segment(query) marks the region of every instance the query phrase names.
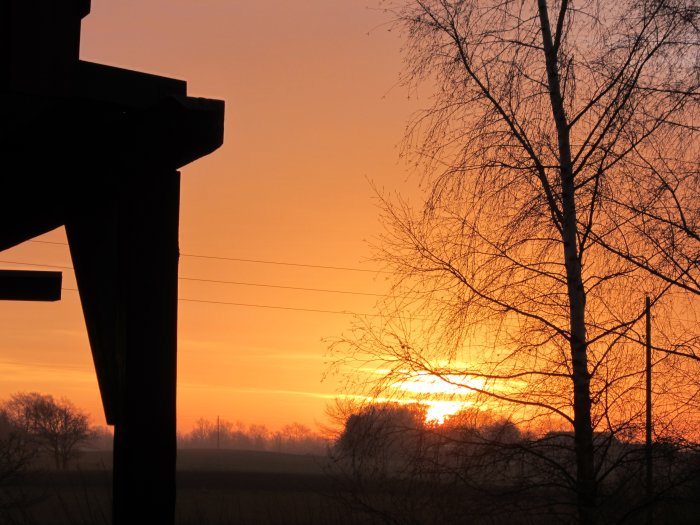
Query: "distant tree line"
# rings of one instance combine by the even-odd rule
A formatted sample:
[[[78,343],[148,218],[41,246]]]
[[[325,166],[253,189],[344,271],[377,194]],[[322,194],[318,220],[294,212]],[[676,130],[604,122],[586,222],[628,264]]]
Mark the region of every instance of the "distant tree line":
[[[572,431],[523,432],[511,421],[475,409],[462,411],[440,424],[426,423],[426,407],[418,404],[383,403],[356,407],[345,415],[343,426],[331,450],[331,473],[335,481],[338,495],[354,507],[366,510],[387,523],[455,524],[460,523],[569,523],[575,521],[577,513],[575,439]],[[603,523],[637,523],[644,520],[648,510],[653,509],[654,523],[694,523],[700,506],[700,445],[679,439],[654,443],[654,491],[650,500],[644,484],[645,452],[643,444],[633,436],[614,435],[608,432],[596,432],[594,436],[596,474],[599,478],[600,518]]]
[[[322,455],[326,453],[328,448],[328,440],[324,437],[298,422],[286,425],[277,431],[272,431],[263,425],[252,424],[247,426],[240,422],[234,423],[225,419],[211,420],[199,418],[190,432],[178,435],[178,447],[183,448],[213,448],[266,451],[299,454],[313,454]]]
[[[8,399],[0,402],[0,489],[5,482],[10,483],[31,466],[51,464],[57,469],[64,470],[85,450],[111,450],[113,443],[113,432],[109,427],[90,425],[88,415],[76,407],[68,399],[57,399],[50,395],[32,392],[14,394]],[[295,454],[312,454],[323,455],[328,451],[329,440],[318,433],[299,423],[288,424],[275,431],[269,430],[265,425],[236,423],[223,419],[211,421],[200,418],[189,432],[178,434],[178,448],[214,448],[279,452]]]

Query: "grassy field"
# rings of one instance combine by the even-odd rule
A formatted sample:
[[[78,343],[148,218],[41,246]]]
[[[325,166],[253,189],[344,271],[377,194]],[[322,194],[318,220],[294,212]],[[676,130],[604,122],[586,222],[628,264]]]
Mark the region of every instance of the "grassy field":
[[[231,524],[242,525],[373,525],[378,522],[361,512],[351,510],[331,494],[329,479],[323,473],[323,458],[266,452],[222,450],[184,450],[179,452],[177,480],[178,490],[176,514],[178,524],[217,525]],[[3,494],[5,502],[15,503],[0,509],[0,524],[55,525],[109,524],[111,520],[111,457],[109,453],[86,452],[69,472],[58,472],[46,469],[27,476],[20,485],[6,488]]]
[[[549,525],[571,522],[572,509],[561,507],[559,515],[551,513],[560,495],[553,499],[545,489],[520,493],[499,493],[494,486],[488,491],[438,484],[430,480],[395,480],[362,484],[361,496],[355,502],[375,509],[376,513],[371,515],[347,504],[351,491],[344,491],[325,473],[324,458],[266,452],[222,450],[184,450],[179,453],[177,480],[178,489],[176,514],[178,525],[364,525],[394,524],[421,525],[461,525],[473,523],[493,525]],[[111,454],[94,452],[84,454],[70,471],[60,472],[46,468],[30,473],[21,483],[8,487],[0,484],[0,525],[106,525],[111,523]],[[697,524],[698,505],[669,499],[657,502],[654,521],[659,525]],[[625,523],[638,523],[644,516],[640,513],[630,517]]]

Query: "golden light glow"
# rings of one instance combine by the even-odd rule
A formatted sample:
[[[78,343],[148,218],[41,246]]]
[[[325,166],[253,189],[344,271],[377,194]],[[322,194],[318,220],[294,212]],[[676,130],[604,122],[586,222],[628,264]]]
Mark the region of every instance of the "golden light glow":
[[[429,406],[428,407],[425,418],[426,423],[442,425],[448,417],[456,414],[472,404],[468,402],[446,401],[430,401],[425,403]]]
[[[425,421],[431,424],[444,424],[446,418],[468,407],[473,406],[472,398],[477,391],[485,390],[485,380],[467,375],[451,374],[440,376],[424,372],[410,374],[409,377],[392,385],[394,389],[415,395],[414,402],[420,403],[427,406]]]
[[[483,390],[485,386],[485,380],[466,375],[460,375],[454,374],[439,376],[425,372],[412,374],[409,378],[394,384],[393,387],[397,389],[418,394],[427,394],[446,395],[450,396],[457,395],[468,395],[472,394],[476,391]]]

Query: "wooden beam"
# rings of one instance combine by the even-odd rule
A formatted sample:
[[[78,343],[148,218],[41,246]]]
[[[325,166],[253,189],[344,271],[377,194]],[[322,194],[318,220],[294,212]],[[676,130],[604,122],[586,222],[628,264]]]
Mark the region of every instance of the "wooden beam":
[[[107,423],[114,426],[116,419],[118,363],[118,345],[122,338],[119,327],[120,311],[118,301],[120,285],[118,256],[119,252],[117,199],[117,191],[105,187],[90,193],[91,198],[80,201],[68,215],[65,226],[77,284]]]
[[[57,301],[61,299],[61,290],[62,276],[61,272],[41,271],[7,270],[0,270],[0,300],[27,301]]]
[[[119,229],[119,310],[121,314],[118,333],[120,340],[117,350],[117,400],[114,445],[113,525],[128,525],[139,523],[173,524],[175,513],[176,417],[178,270],[179,249],[178,242],[180,174],[174,171],[144,169],[125,174],[124,184],[120,189],[122,200]]]
[[[80,60],[77,66],[77,81],[74,94],[87,100],[95,100],[123,105],[132,108],[147,108],[169,96],[180,96],[185,97],[187,93],[187,82],[182,80]]]

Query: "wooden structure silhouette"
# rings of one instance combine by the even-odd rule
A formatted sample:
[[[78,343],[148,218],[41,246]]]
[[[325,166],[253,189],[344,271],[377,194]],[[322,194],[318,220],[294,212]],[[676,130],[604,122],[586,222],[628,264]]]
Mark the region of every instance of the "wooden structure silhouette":
[[[177,169],[217,149],[223,142],[224,103],[220,101],[187,97],[186,82],[79,60],[81,20],[90,12],[90,0],[0,0],[0,153],[3,159],[0,178],[0,251],[61,226],[65,225],[106,417],[115,426],[113,523],[173,523],[175,502],[177,298],[179,178]],[[56,274],[40,277],[4,272],[0,277],[0,299],[56,299]]]

